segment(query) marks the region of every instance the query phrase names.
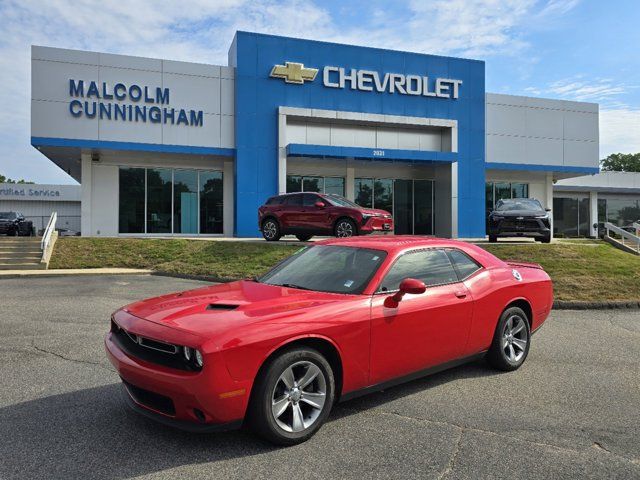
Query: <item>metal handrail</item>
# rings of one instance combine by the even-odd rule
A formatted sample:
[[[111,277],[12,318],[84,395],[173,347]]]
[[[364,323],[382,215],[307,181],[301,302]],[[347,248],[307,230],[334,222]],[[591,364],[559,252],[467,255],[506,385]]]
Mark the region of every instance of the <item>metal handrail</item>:
[[[55,227],[57,219],[57,212],[53,211],[46,228],[43,233],[43,236],[41,242],[41,247],[43,258],[51,240],[52,235],[55,230]]]
[[[634,248],[640,253],[640,236],[631,233],[609,222],[605,222],[604,226],[606,230],[607,237],[612,238],[609,232],[611,231],[615,233],[621,237],[619,243],[628,248],[633,248],[625,244],[625,239],[629,240],[633,244],[635,244]],[[638,224],[634,224],[635,227]],[[617,239],[614,240],[618,241]]]

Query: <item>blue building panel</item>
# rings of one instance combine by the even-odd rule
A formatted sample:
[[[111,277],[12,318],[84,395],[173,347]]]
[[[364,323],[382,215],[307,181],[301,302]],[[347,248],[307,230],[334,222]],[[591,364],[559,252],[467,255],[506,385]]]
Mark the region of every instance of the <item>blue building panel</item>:
[[[278,192],[278,108],[282,106],[456,120],[458,125],[458,153],[442,156],[441,161],[458,161],[458,228],[460,236],[477,237],[484,235],[485,89],[485,64],[480,61],[344,45],[243,32],[237,33],[229,53],[229,64],[236,67],[236,114],[235,118],[236,154],[235,224],[237,236],[248,237],[259,235],[256,219],[257,209],[267,197]],[[323,85],[323,69],[327,66],[342,67],[348,72],[352,69],[375,71],[382,78],[387,73],[429,77],[429,85],[432,90],[436,78],[461,80],[458,99],[373,91],[362,91],[350,88],[334,88]],[[286,62],[302,63],[305,67],[319,69],[316,78],[301,85],[270,77],[271,68]],[[405,157],[417,154],[414,161],[422,161],[418,153],[402,153]]]

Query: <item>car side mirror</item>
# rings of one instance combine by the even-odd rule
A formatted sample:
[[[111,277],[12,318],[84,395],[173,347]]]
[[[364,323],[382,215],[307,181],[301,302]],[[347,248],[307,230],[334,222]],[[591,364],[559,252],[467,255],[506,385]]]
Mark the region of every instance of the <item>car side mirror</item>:
[[[423,294],[426,290],[426,285],[421,280],[410,278],[406,278],[400,282],[399,291],[385,299],[384,306],[388,308],[396,308],[405,294]]]
[[[316,208],[324,208],[326,204],[321,201],[316,201],[314,205],[315,205]]]

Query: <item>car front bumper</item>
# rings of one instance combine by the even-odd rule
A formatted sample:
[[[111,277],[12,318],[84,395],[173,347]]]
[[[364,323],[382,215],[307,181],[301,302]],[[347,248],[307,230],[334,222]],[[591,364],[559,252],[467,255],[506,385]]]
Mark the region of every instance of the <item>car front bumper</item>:
[[[205,364],[201,371],[184,371],[153,363],[131,356],[120,347],[114,333],[110,332],[105,337],[105,347],[108,358],[116,369],[123,382],[123,388],[129,406],[148,417],[174,427],[194,431],[209,431],[229,429],[241,424],[245,414],[251,386],[232,379],[221,356],[217,354],[205,354]],[[135,331],[135,324],[143,322],[166,333],[168,328],[134,317],[130,324],[122,325],[122,318],[118,319],[118,323],[129,330]],[[174,340],[165,336],[155,336],[172,342]],[[144,333],[149,336],[149,329]]]
[[[384,232],[392,232],[394,228],[393,218],[375,217],[370,217],[364,221],[359,228],[361,233]]]

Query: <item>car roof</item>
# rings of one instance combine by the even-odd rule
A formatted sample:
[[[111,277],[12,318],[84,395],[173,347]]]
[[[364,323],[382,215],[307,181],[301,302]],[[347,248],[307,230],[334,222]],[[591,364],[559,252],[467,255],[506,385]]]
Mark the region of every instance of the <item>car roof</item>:
[[[485,250],[475,245],[463,241],[433,237],[410,235],[374,235],[370,236],[363,236],[344,238],[332,238],[318,241],[314,244],[321,245],[334,245],[383,250],[391,254],[396,254],[408,250],[419,248],[457,248],[467,253],[485,266],[501,264],[502,262],[494,256]]]

